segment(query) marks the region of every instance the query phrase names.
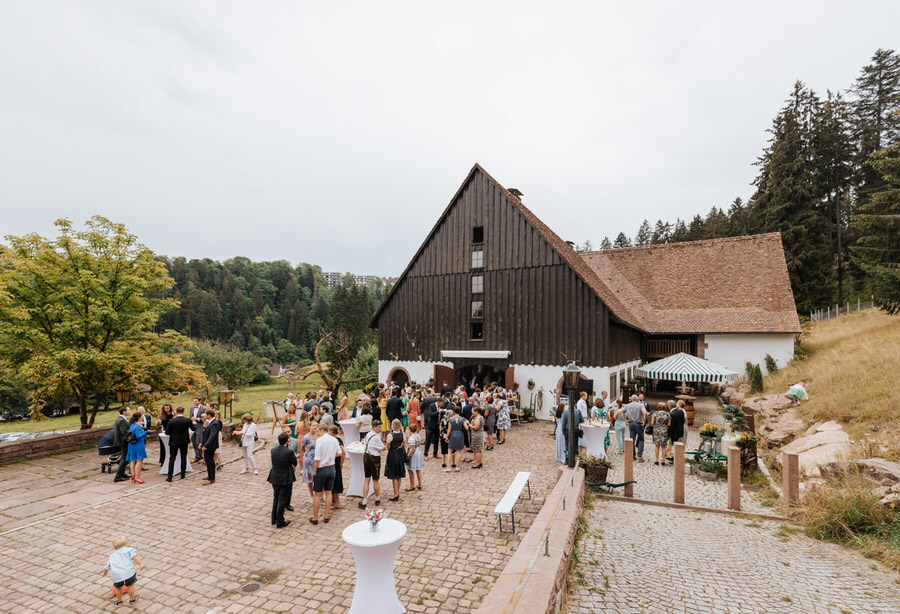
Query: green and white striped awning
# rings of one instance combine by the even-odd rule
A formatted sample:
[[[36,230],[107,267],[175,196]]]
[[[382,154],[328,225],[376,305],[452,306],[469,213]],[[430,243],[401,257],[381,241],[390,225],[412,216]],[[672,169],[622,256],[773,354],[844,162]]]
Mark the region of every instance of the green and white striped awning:
[[[636,368],[636,375],[653,379],[667,380],[683,382],[697,382],[718,383],[733,382],[739,379],[739,374],[724,366],[684,353],[679,353]]]

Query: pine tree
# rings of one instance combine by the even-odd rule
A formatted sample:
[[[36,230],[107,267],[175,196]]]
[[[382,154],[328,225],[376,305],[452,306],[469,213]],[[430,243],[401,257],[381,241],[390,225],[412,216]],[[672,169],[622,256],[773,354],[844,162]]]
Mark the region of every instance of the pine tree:
[[[688,240],[688,231],[687,227],[683,221],[679,218],[677,218],[672,231],[671,238],[671,242],[682,242]]]
[[[877,300],[890,313],[900,313],[900,140],[889,147],[874,155],[871,161],[872,167],[881,173],[884,184],[881,190],[872,194],[868,200],[860,205],[853,221],[854,228],[859,235],[852,252],[856,261],[873,278]]]
[[[661,220],[657,220],[651,239],[651,244],[662,244],[669,243],[671,239],[672,225],[669,223],[665,223]]]
[[[612,247],[617,248],[621,248],[630,247],[631,245],[630,241],[626,235],[621,231],[617,236]]]
[[[608,237],[606,235],[601,243],[600,248],[602,250],[607,250],[612,249],[612,245]]]
[[[751,234],[749,212],[747,208],[740,197],[736,197],[732,203],[727,213],[728,223],[728,236],[742,236]]]
[[[829,231],[826,214],[820,206],[820,195],[817,190],[812,141],[812,120],[820,109],[821,103],[814,93],[798,81],[784,107],[774,121],[768,146],[758,161],[760,172],[755,182],[757,189],[752,200],[765,232],[781,232],[788,270],[798,310],[803,313],[831,301],[831,269],[821,264],[828,261],[829,247]]]
[[[652,233],[651,228],[647,219],[644,219],[635,238],[634,242],[635,246],[645,246],[650,244]]]
[[[857,160],[858,174],[857,187],[860,199],[864,201],[871,193],[880,189],[883,184],[882,175],[871,165],[871,155],[895,142],[900,138],[900,115],[896,115],[900,108],[900,56],[893,50],[878,49],[873,56],[870,63],[862,69],[861,73],[851,91],[855,98],[853,113],[855,126],[855,136],[858,141],[858,153]]]

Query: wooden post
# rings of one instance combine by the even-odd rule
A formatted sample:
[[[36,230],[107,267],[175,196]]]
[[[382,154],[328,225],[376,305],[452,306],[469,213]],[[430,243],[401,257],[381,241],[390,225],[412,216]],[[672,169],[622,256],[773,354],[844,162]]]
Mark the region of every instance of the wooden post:
[[[861,309],[861,300],[859,297],[857,300],[857,311],[860,311]]]
[[[685,455],[684,444],[677,441],[674,445],[674,502],[684,504],[685,500]]]
[[[786,512],[792,507],[799,503],[799,455],[796,453],[788,453],[782,452],[783,470],[783,493],[785,510]]]
[[[631,437],[625,439],[625,454],[624,477],[624,482],[633,481],[634,446],[634,441]],[[629,497],[633,497],[633,484],[627,484],[624,488],[624,496]]]
[[[740,479],[741,475],[740,454],[740,450],[735,446],[730,446],[727,451],[727,472],[728,494],[728,508],[734,510],[740,510],[741,505],[740,498],[741,486]]]

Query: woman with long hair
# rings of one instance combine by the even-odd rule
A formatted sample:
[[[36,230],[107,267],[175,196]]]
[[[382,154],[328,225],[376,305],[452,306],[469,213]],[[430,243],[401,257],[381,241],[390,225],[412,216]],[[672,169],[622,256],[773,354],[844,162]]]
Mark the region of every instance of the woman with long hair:
[[[482,407],[477,406],[473,408],[473,414],[472,419],[465,424],[465,428],[470,432],[470,446],[473,452],[474,459],[472,469],[481,469],[483,465],[484,433],[484,411]]]
[[[158,436],[164,433],[167,425],[174,416],[174,411],[171,403],[165,402],[161,407],[157,415]],[[162,440],[160,437],[159,463],[161,466],[165,463],[166,457],[166,446],[162,444]]]
[[[281,425],[283,432],[289,432],[291,438],[296,438],[296,429],[298,420],[297,416],[296,405],[292,402],[288,407],[287,411],[282,418]]]
[[[304,410],[300,410],[297,415],[296,432],[296,439],[301,442],[308,433],[309,433],[311,424],[308,413]]]
[[[382,425],[386,426],[390,424],[388,418],[386,409],[387,405],[387,395],[385,390],[383,387],[379,393],[377,399],[377,406],[380,411],[381,421]],[[382,433],[382,441],[386,440],[387,434],[387,428]]]
[[[313,485],[315,458],[315,443],[319,435],[319,426],[316,422],[309,425],[309,431],[303,438],[301,444],[301,449],[303,456],[302,471],[303,477],[303,481],[307,484],[311,500],[314,498]]]
[[[394,502],[399,501],[401,481],[406,477],[406,453],[405,449],[406,439],[403,432],[403,428],[399,419],[394,419],[391,423],[391,427],[390,432],[387,437],[388,445],[388,452],[385,467],[385,477],[391,480],[393,489],[394,496],[388,500]]]
[[[142,416],[141,412],[135,412],[131,418],[131,423],[129,427],[129,433],[134,435],[135,441],[129,442],[126,457],[126,461],[130,462],[131,474],[132,483],[141,484],[145,483],[141,478],[143,459],[147,458],[145,443],[145,439],[147,435],[147,431],[141,426]]]
[[[626,437],[627,428],[628,430],[625,414],[623,410],[623,403],[621,399],[616,399],[616,407],[610,410],[610,419],[614,421],[614,428],[616,435],[618,454],[624,454],[624,444]]]
[[[340,405],[337,412],[338,417],[338,421],[344,420],[348,420],[348,412],[349,400],[347,391],[342,391],[342,396],[341,400]]]
[[[555,434],[556,452],[556,461],[565,465],[567,458],[567,454],[566,441],[563,426],[562,416],[565,409],[565,405],[563,402],[559,402],[556,410],[555,417],[557,425]]]

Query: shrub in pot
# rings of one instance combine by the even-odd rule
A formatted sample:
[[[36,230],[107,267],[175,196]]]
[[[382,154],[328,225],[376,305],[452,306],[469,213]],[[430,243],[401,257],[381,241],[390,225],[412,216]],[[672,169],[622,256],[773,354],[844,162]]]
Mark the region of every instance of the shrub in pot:
[[[589,456],[585,454],[579,454],[580,465],[584,468],[587,481],[595,484],[607,481],[608,471],[612,467],[612,463],[608,460],[603,458],[593,456]]]

